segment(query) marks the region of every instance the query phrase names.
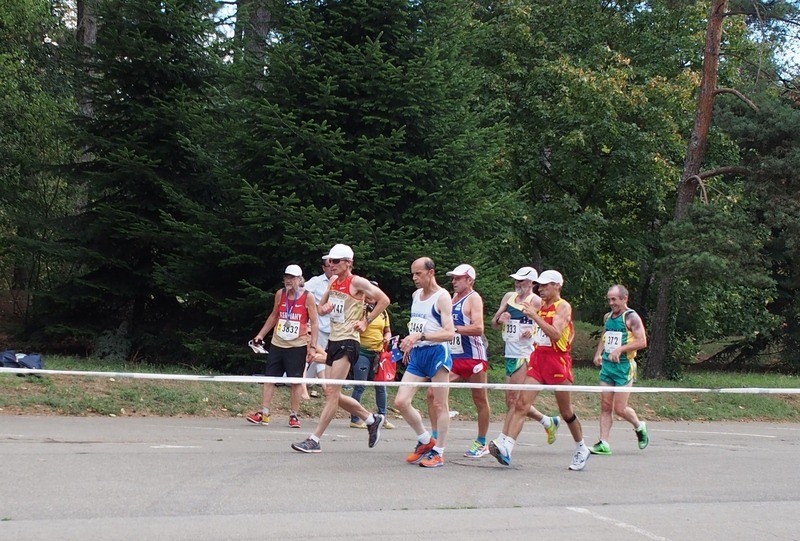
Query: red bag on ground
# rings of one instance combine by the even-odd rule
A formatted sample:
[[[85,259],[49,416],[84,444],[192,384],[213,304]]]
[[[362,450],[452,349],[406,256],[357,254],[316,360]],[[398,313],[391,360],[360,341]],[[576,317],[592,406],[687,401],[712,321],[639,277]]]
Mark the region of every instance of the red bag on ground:
[[[390,351],[381,351],[378,362],[378,368],[375,377],[375,381],[394,381],[396,376],[396,364],[392,359],[392,355]]]

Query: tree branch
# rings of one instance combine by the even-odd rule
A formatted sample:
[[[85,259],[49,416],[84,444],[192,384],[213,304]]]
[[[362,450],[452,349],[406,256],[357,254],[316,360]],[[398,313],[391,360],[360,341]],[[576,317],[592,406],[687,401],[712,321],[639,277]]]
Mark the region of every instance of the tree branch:
[[[771,15],[767,12],[763,13],[759,13],[743,10],[732,10],[725,13],[724,16],[726,17],[742,15],[749,16],[757,16],[760,20],[767,19],[784,23],[790,25],[796,26],[800,25],[800,21],[774,15]]]
[[[717,176],[730,174],[749,175],[752,171],[746,167],[738,166],[725,166],[702,172],[695,176],[701,180]]]
[[[751,171],[747,168],[739,166],[725,166],[710,170],[701,172],[688,178],[686,182],[695,181],[701,192],[700,196],[703,202],[707,205],[709,204],[707,186],[704,180],[715,176],[730,174],[749,175]],[[720,191],[713,187],[711,188],[723,195]]]
[[[758,106],[737,89],[724,87],[720,87],[715,90],[714,94],[716,95],[725,93],[729,93],[735,95],[744,102],[752,109],[756,112],[760,112]]]

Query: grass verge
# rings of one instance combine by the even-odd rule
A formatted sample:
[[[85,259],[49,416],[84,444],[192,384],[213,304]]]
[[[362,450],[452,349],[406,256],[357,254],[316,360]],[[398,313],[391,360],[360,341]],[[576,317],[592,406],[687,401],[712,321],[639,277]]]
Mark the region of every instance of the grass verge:
[[[136,379],[126,378],[65,376],[23,377],[3,373],[0,377],[0,414],[237,417],[258,409],[261,403],[261,387],[257,384],[220,383]],[[745,421],[800,422],[800,395],[692,393],[646,393],[632,395],[630,402],[644,420]],[[636,385],[651,387],[717,388],[755,387],[768,388],[800,388],[800,377],[775,374],[742,374],[707,372],[692,372],[679,381],[641,380]],[[187,373],[179,367],[164,368],[138,364],[110,363],[67,357],[48,357],[47,369],[119,372]],[[450,409],[459,412],[458,419],[476,419],[470,389],[453,389],[450,394]],[[599,396],[595,393],[575,392],[572,397],[576,412],[583,418],[596,419],[599,415]],[[501,420],[506,413],[505,392],[489,391],[493,420]],[[286,415],[290,390],[283,388],[276,391],[272,405],[275,416]],[[300,416],[307,418],[317,418],[325,400],[321,397],[302,402]],[[597,369],[579,368],[575,371],[577,385],[597,385]],[[543,392],[535,403],[542,412],[556,414],[557,408],[552,393]],[[504,382],[503,367],[493,366],[490,373],[490,382]],[[361,402],[369,409],[374,409],[374,390],[368,387]],[[416,407],[426,411],[425,392],[421,389],[415,400]],[[389,387],[390,405],[397,388]],[[339,416],[347,417],[341,410]]]

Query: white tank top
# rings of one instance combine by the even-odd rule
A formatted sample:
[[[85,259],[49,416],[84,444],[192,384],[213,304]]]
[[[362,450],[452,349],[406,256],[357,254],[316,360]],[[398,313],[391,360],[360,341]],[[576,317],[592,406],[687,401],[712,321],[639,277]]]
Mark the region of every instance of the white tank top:
[[[415,291],[412,297],[411,316],[408,326],[410,333],[427,333],[439,331],[443,329],[441,322],[441,315],[436,306],[437,301],[442,294],[448,294],[444,288],[441,288],[432,294],[426,300],[421,300],[422,288]],[[414,347],[428,345],[439,344],[439,342],[426,340],[416,343]]]

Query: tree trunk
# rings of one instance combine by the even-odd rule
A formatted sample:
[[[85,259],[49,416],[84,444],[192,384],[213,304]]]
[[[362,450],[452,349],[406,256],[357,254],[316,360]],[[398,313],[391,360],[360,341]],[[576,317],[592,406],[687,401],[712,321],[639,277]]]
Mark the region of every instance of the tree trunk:
[[[705,41],[702,77],[695,121],[686,157],[682,179],[678,189],[676,206],[673,221],[678,222],[684,219],[695,197],[699,179],[698,175],[703,161],[709,132],[713,117],[723,25],[729,0],[714,0],[710,13]],[[670,319],[673,308],[670,302],[671,297],[670,292],[674,277],[667,270],[660,283],[656,311],[651,324],[651,335],[648,358],[644,373],[646,377],[655,378],[664,377],[664,366],[669,350]]]
[[[96,0],[77,0],[77,20],[76,39],[81,47],[91,47],[96,44],[97,32]],[[83,115],[90,118],[93,116],[93,105],[87,97],[85,92],[79,92],[78,98],[79,106]]]
[[[249,57],[263,62],[266,55],[266,45],[269,32],[271,28],[271,12],[268,5],[268,0],[239,0],[237,7],[237,19],[235,31],[236,38],[240,41],[243,49]]]

